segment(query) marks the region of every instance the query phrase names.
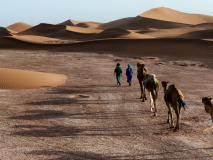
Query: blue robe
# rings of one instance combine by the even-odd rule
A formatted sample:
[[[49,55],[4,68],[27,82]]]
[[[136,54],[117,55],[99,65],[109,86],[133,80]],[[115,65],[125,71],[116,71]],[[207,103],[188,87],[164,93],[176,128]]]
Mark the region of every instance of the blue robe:
[[[126,70],[127,81],[128,83],[132,83],[132,78],[134,70],[132,68],[128,67]]]

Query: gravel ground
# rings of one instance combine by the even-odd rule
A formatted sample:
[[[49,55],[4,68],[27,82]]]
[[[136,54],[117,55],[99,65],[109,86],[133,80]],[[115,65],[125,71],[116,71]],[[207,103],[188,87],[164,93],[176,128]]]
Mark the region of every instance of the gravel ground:
[[[26,90],[1,90],[0,126],[0,159],[5,160],[82,160],[88,159],[93,160],[112,159],[110,160],[151,159],[213,159],[213,141],[212,137],[213,133],[211,129],[204,131],[207,128],[211,126],[211,117],[206,113],[200,99],[205,96],[209,96],[213,97],[212,68],[205,65],[205,62],[195,61],[180,62],[179,60],[157,57],[135,59],[129,58],[115,57],[111,55],[90,53],[33,51],[22,51],[0,50],[0,68],[11,68],[44,72],[64,74],[68,76],[68,80],[64,85],[53,88],[45,88]],[[185,101],[188,106],[186,110],[181,112],[180,130],[175,133],[167,122],[167,109],[163,97],[163,88],[160,89],[158,101],[158,116],[154,117],[150,110],[150,106],[149,95],[147,102],[141,102],[139,84],[136,76],[137,70],[136,65],[138,62],[145,63],[150,73],[154,73],[159,81],[168,80],[170,84],[174,84],[184,93]],[[120,87],[116,85],[116,80],[113,74],[114,69],[117,62],[121,63],[121,68],[125,71],[128,63],[132,64],[134,70],[133,83],[130,88],[126,82],[126,77],[124,73],[121,79],[122,84]]]

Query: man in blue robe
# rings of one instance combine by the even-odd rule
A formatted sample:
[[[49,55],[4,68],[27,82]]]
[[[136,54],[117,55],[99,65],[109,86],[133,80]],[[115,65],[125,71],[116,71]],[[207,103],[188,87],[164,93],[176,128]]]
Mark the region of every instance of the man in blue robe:
[[[130,87],[132,83],[132,78],[134,70],[131,68],[131,64],[126,65],[129,67],[126,69],[127,83],[128,81],[129,85]]]

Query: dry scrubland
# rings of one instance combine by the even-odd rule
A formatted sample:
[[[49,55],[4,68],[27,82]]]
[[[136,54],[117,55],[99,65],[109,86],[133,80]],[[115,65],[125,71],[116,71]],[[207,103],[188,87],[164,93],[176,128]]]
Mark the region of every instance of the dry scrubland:
[[[13,24],[5,28],[0,27],[0,61],[1,115],[0,119],[1,129],[0,159],[8,160],[15,159],[25,160],[32,159],[49,159],[54,160],[77,159],[110,159],[114,160],[121,159],[213,159],[212,148],[212,130],[207,128],[211,126],[211,117],[205,111],[201,101],[202,96],[213,96],[212,92],[213,42],[213,16],[183,13],[162,7],[153,9],[134,17],[130,17],[106,23],[88,22],[82,22],[70,20],[55,25],[42,23],[34,26],[21,22]],[[181,112],[180,130],[175,133],[166,122],[167,118],[167,108],[164,101],[163,89],[160,89],[158,101],[158,116],[154,117],[149,110],[150,106],[149,99],[145,102],[141,103],[139,86],[136,76],[136,63],[143,63],[147,65],[149,72],[155,74],[159,81],[168,80],[171,84],[175,84],[183,92],[187,106],[186,110]],[[133,85],[129,87],[123,74],[121,87],[115,86],[116,82],[113,71],[117,62],[121,63],[121,67],[124,71],[130,62],[135,72],[133,78]]]

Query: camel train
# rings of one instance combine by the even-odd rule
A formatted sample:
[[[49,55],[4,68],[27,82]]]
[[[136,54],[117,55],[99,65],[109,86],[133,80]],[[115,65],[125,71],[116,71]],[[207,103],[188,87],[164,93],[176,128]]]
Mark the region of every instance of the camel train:
[[[168,87],[167,88],[168,82],[169,81],[162,81],[162,86],[164,90],[164,100],[167,106],[168,110],[168,116],[167,123],[171,123],[171,128],[174,128],[174,133],[175,132],[180,128],[179,124],[180,118],[181,108],[185,108],[186,104],[184,102],[184,97],[181,91],[173,84]],[[143,103],[145,99],[146,100],[147,100],[145,92],[146,89],[150,94],[151,108],[150,107],[151,112],[154,112],[154,116],[157,116],[157,101],[159,89],[159,83],[154,74],[148,74],[148,70],[144,63],[143,64],[137,63],[137,77],[140,85],[141,91],[141,98]],[[211,102],[211,98],[204,97],[202,100],[202,104],[203,102],[205,107],[206,112],[210,114],[212,118],[212,124],[213,122],[213,107]],[[176,126],[174,127],[174,123],[172,109],[174,110],[177,118]]]

